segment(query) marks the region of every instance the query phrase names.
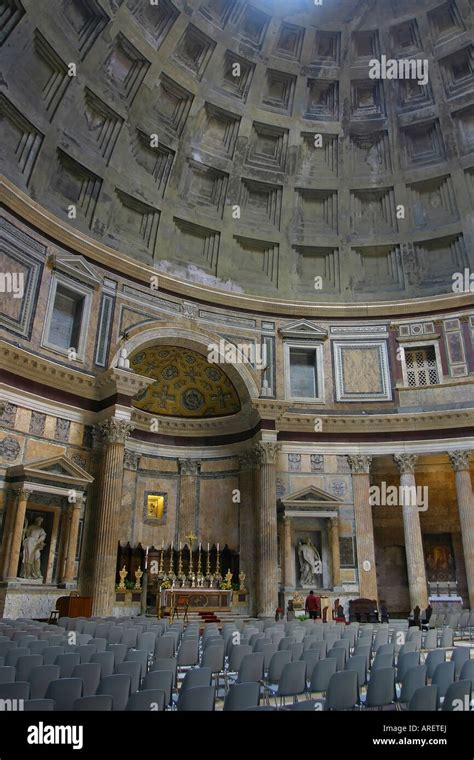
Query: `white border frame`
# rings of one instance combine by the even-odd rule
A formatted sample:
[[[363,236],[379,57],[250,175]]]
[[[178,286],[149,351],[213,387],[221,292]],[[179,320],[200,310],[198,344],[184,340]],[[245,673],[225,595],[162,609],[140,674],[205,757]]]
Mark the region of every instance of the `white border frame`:
[[[333,342],[334,366],[336,398],[336,402],[347,402],[351,403],[362,402],[369,402],[392,401],[392,395],[390,374],[387,344],[387,340],[373,340],[369,341],[357,340],[342,340]],[[382,382],[382,393],[368,392],[362,392],[356,395],[346,393],[344,386],[342,355],[342,348],[378,348],[379,364]]]
[[[75,361],[84,362],[87,339],[86,341],[90,318],[93,293],[91,289],[76,281],[72,281],[68,278],[58,272],[54,272],[51,282],[41,340],[41,346],[46,348],[62,356],[68,357],[68,349],[64,349],[54,344],[49,341],[49,334],[51,326],[51,321],[58,284],[62,285],[73,293],[80,293],[84,298],[84,304],[79,333],[79,340],[76,348],[77,354]]]
[[[288,339],[284,341],[285,385],[285,399],[297,402],[316,403],[324,403],[325,392],[324,385],[323,360],[323,346],[320,342],[295,340]],[[290,364],[290,348],[307,349],[316,351],[316,376],[318,395],[314,397],[296,397],[292,396],[291,391]]]

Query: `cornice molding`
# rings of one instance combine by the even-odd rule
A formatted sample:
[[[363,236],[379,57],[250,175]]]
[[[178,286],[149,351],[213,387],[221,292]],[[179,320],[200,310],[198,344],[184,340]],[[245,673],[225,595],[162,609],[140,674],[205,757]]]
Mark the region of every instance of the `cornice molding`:
[[[266,315],[279,314],[291,317],[304,316],[314,319],[329,317],[379,318],[407,314],[423,314],[442,309],[454,309],[472,305],[474,301],[474,294],[450,294],[395,301],[382,301],[370,303],[323,303],[299,302],[233,293],[180,280],[131,259],[124,254],[100,243],[65,223],[28,196],[5,177],[0,178],[0,202],[26,222],[31,224],[56,242],[82,255],[86,258],[126,276],[131,277],[144,283],[150,283],[150,278],[158,275],[161,288],[180,295],[191,301],[196,300],[237,309],[244,309]]]

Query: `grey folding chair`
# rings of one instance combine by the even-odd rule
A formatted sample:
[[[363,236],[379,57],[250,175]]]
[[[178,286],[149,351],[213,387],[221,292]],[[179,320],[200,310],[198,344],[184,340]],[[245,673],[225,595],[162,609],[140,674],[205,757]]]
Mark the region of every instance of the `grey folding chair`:
[[[72,673],[75,667],[80,664],[80,655],[74,652],[70,652],[72,653],[67,653],[58,655],[55,660],[55,664],[59,665],[60,669],[60,679],[68,678],[72,678]]]
[[[345,649],[341,648],[333,648],[328,651],[327,655],[327,659],[332,658],[336,658],[336,670],[340,671],[344,670],[346,659],[346,653]]]
[[[419,652],[414,651],[412,652],[408,652],[404,654],[399,654],[397,662],[397,672],[396,679],[397,683],[402,683],[404,678],[405,673],[410,669],[418,666],[420,661],[420,656]]]
[[[157,637],[155,648],[155,658],[169,658],[174,656],[175,652],[175,638],[166,634],[158,638]]]
[[[334,710],[338,711],[351,710],[360,705],[360,699],[358,677],[358,673],[353,670],[347,670],[334,673],[330,678],[327,687],[325,705],[325,710]]]
[[[45,698],[55,700],[55,711],[73,711],[74,701],[82,696],[83,683],[80,678],[61,678],[61,679],[50,682],[46,692]]]
[[[96,663],[100,664],[101,668],[101,679],[112,675],[114,671],[114,652],[104,652],[94,653],[91,657],[90,663]]]
[[[257,707],[259,703],[260,687],[258,683],[248,682],[249,683],[234,684],[230,689],[225,698],[224,702],[223,711],[242,711],[253,707]]]
[[[429,685],[416,690],[411,699],[408,706],[408,711],[437,712],[438,700],[438,687],[435,685]]]
[[[199,660],[199,644],[198,640],[190,639],[183,639],[177,654],[177,660],[178,668],[188,667],[197,665]]]
[[[257,682],[261,681],[263,677],[263,667],[264,659],[262,653],[252,653],[244,656],[240,665],[236,681],[238,683],[248,682],[252,681]]]
[[[15,700],[27,700],[30,696],[30,684],[27,682],[23,682],[15,681],[17,682],[0,684],[0,705],[3,705],[3,706],[3,710],[8,710],[10,707],[4,705],[2,701]]]
[[[163,691],[156,689],[146,689],[131,694],[127,702],[126,711],[156,712],[165,710],[165,694]]]
[[[429,652],[426,658],[425,663],[427,667],[427,678],[432,680],[437,665],[445,661],[446,653],[445,649],[437,649]]]
[[[72,674],[72,678],[81,678],[83,682],[83,697],[94,696],[96,693],[101,677],[101,665],[98,663],[87,662],[89,663],[82,663],[74,667]]]
[[[436,666],[431,683],[438,686],[438,698],[441,700],[445,695],[450,684],[454,683],[455,666],[455,662],[442,662]]]
[[[173,672],[170,670],[153,670],[148,673],[143,680],[141,687],[141,690],[149,691],[152,690],[158,690],[164,692],[165,696],[165,705],[169,705],[171,703],[171,699],[173,686]]]
[[[395,681],[395,668],[391,667],[372,669],[368,685],[364,704],[365,708],[375,708],[380,709],[385,706],[393,704],[396,700]]]
[[[131,678],[131,692],[132,694],[139,689],[141,680],[141,663],[137,661],[124,661],[116,666],[114,672],[120,674],[128,674]]]
[[[115,711],[124,711],[130,695],[131,683],[131,677],[127,674],[114,674],[101,678],[97,691],[97,694],[107,694],[112,696],[113,701],[112,710]]]
[[[41,665],[31,670],[28,680],[30,684],[30,699],[35,700],[41,700],[45,698],[48,687],[51,682],[60,679],[60,669],[59,665]]]
[[[177,711],[214,711],[215,693],[215,688],[211,686],[188,688],[184,693],[182,699],[178,700]],[[247,657],[252,656],[260,656],[258,655],[247,655]]]
[[[73,709],[75,711],[85,711],[89,712],[102,711],[112,711],[113,700],[111,695],[102,694],[104,695],[95,695],[85,696],[74,701]]]
[[[300,659],[306,663],[306,676],[308,681],[310,681],[314,667],[320,658],[318,650],[310,650],[308,649],[302,653]]]
[[[419,689],[423,688],[426,684],[426,676],[427,670],[426,665],[416,665],[406,670],[401,681],[401,689],[397,701],[397,708],[402,709],[406,704],[410,702],[415,692]]]
[[[0,669],[0,684],[13,683],[15,680],[16,670],[14,666],[2,666]]]
[[[452,652],[451,661],[455,663],[455,678],[459,678],[464,663],[470,659],[470,649],[467,647],[455,647]]]
[[[448,686],[442,705],[442,711],[470,711],[470,707],[472,692],[471,680],[459,680],[461,681],[456,681]]]
[[[367,666],[366,657],[363,655],[354,655],[348,659],[345,665],[345,670],[353,670],[357,672],[358,676],[358,680],[359,688],[367,684]]]
[[[327,690],[329,682],[333,674],[336,673],[337,662],[335,658],[325,658],[327,659],[320,660],[314,667],[308,691],[310,694],[315,693],[319,693],[324,694]]]
[[[224,646],[220,644],[216,645],[210,646],[205,649],[201,661],[201,667],[210,668],[212,675],[216,680],[216,688],[218,694],[220,675],[224,676]],[[259,653],[264,660],[263,653]]]
[[[286,703],[286,698],[291,697],[294,703],[298,701],[297,697],[305,693],[307,688],[306,679],[306,663],[301,660],[286,663],[282,670],[278,685],[276,689],[266,684],[265,688],[275,699],[276,706],[279,698],[280,707]]]
[[[127,653],[125,661],[135,661],[140,663],[141,667],[141,678],[144,678],[147,672],[148,668],[148,652],[144,650],[140,650],[130,649]]]

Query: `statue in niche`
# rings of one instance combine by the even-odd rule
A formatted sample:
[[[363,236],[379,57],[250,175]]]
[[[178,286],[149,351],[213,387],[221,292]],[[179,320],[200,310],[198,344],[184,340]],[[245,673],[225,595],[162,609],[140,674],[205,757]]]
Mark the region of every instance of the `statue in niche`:
[[[39,516],[33,519],[33,523],[29,525],[26,519],[23,534],[23,557],[21,573],[21,577],[29,579],[42,579],[41,564],[41,553],[45,545],[46,533],[42,526],[43,518]]]
[[[306,542],[299,540],[297,549],[300,569],[300,582],[303,586],[315,584],[318,581],[317,576],[322,574],[322,562],[318,551],[309,537]]]

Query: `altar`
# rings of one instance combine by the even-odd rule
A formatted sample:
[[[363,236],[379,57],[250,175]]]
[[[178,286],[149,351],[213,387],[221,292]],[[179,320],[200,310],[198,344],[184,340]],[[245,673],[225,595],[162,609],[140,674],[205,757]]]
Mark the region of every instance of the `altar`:
[[[159,592],[157,610],[159,616],[172,610],[178,613],[186,610],[198,612],[202,611],[215,612],[226,608],[230,608],[232,604],[232,590],[225,590],[213,588],[182,588],[178,589],[167,589]]]

